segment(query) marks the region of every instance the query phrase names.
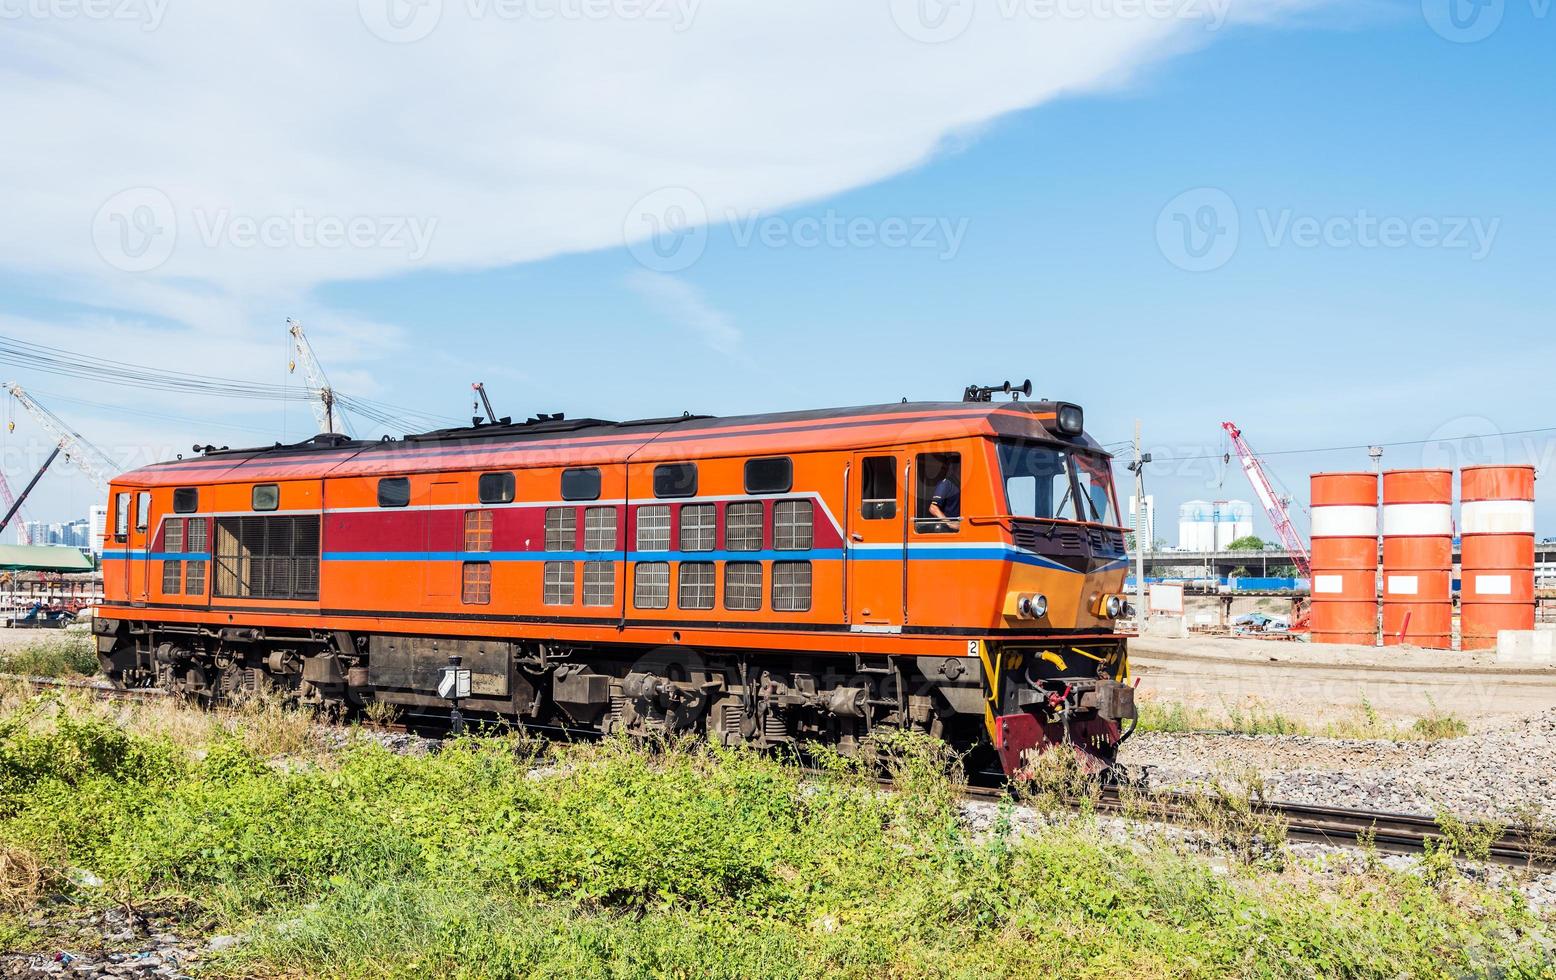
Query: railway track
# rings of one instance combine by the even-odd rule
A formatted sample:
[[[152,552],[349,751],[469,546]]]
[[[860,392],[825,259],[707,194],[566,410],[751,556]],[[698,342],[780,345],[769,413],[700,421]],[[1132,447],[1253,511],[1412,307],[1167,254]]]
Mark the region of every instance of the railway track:
[[[171,692],[156,688],[134,689],[119,688],[103,682],[10,674],[0,674],[0,682],[24,683],[38,690],[66,690],[88,693],[102,700],[133,701],[150,701],[163,700],[173,696]]]
[[[1254,802],[1251,816],[1280,821],[1288,838],[1341,846],[1359,846],[1367,841],[1380,851],[1405,854],[1422,854],[1429,844],[1436,845],[1451,839],[1441,824],[1431,816],[1277,801]],[[1159,792],[1129,796],[1110,786],[1093,800],[1093,806],[1100,811],[1163,822],[1191,824],[1205,821],[1206,796],[1180,792]],[[1556,829],[1542,832],[1519,827],[1468,821],[1463,826],[1463,837],[1490,836],[1493,828],[1497,831],[1489,849],[1489,859],[1498,863],[1522,866],[1556,867]],[[969,786],[965,794],[971,798],[990,801],[1007,798],[1009,791],[1001,787]]]
[[[1439,821],[1429,816],[1285,802],[1267,801],[1253,804],[1252,815],[1281,821],[1289,838],[1343,846],[1356,846],[1366,840],[1381,851],[1396,853],[1421,853],[1430,845],[1450,839]],[[1191,823],[1204,819],[1204,797],[1182,792],[1161,792],[1129,796],[1110,786],[1093,801],[1098,810],[1118,814],[1130,814],[1157,821]],[[1491,860],[1504,864],[1556,867],[1556,830],[1544,832],[1500,825],[1488,852]],[[120,689],[101,682],[0,674],[0,680],[25,683],[38,690],[64,690],[84,692],[104,700],[153,701],[175,696],[164,689]],[[1002,801],[1011,797],[1008,787],[997,785],[970,785],[962,788],[966,798],[985,801]],[[1490,834],[1490,824],[1470,822],[1464,826],[1469,835]],[[410,730],[406,724],[362,724],[393,733]]]

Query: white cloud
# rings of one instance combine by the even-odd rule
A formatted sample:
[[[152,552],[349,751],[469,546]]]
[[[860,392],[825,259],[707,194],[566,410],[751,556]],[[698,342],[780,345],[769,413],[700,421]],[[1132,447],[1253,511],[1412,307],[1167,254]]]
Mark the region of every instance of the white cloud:
[[[1155,56],[1212,38],[1232,1],[880,0],[876,2],[719,0],[282,0],[261,4],[159,4],[142,0],[104,6],[124,15],[94,20],[79,5],[26,0],[0,40],[0,111],[9,129],[0,151],[0,179],[8,189],[0,267],[87,279],[103,299],[192,323],[250,316],[256,297],[418,269],[489,267],[621,244],[635,202],[660,187],[690,187],[715,217],[820,198],[912,168],[947,141],[999,115],[1068,93],[1114,85]],[[1230,8],[1231,21],[1263,18],[1297,5],[1288,0],[1245,0]]]

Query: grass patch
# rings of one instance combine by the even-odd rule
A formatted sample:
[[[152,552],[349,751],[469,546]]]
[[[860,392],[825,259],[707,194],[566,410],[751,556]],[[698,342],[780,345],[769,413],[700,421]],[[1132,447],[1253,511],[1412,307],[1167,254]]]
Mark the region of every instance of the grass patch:
[[[1469,733],[1468,723],[1450,712],[1444,712],[1429,698],[1426,712],[1407,725],[1383,719],[1364,696],[1349,713],[1337,718],[1320,722],[1292,717],[1267,707],[1255,698],[1240,704],[1223,703],[1216,709],[1144,697],[1137,702],[1140,710],[1139,730],[1167,733],[1217,733],[1247,735],[1299,735],[1349,739],[1404,741],[1432,741],[1461,737]]]
[[[45,677],[89,676],[98,673],[100,666],[96,651],[95,639],[90,633],[70,631],[43,634],[37,639],[20,646],[8,649],[0,648],[0,672]]]
[[[329,755],[310,747],[281,760],[246,735],[264,718],[239,716],[150,732],[93,704],[35,697],[0,713],[0,846],[19,855],[12,900],[23,916],[38,917],[83,870],[104,884],[70,891],[72,902],[191,903],[203,927],[250,937],[206,969],[232,976],[847,977],[991,976],[1351,977],[1536,975],[1549,933],[1511,894],[1382,869],[1335,886],[1263,860],[1267,832],[1228,798],[1214,816],[1228,836],[1244,836],[1262,857],[1224,873],[1190,850],[1145,837],[1119,843],[1094,818],[1055,818],[1019,833],[1007,805],[992,828],[973,832],[959,812],[955,758],[928,738],[884,739],[877,747],[903,789],[889,794],[851,761],[832,756],[820,777],[771,758],[694,743],[639,748],[622,741],[544,746],[516,737],[460,740],[431,755],[398,756],[365,738]],[[1057,768],[1046,791],[1068,793],[1071,774]],[[41,941],[4,926],[0,937],[24,945]]]

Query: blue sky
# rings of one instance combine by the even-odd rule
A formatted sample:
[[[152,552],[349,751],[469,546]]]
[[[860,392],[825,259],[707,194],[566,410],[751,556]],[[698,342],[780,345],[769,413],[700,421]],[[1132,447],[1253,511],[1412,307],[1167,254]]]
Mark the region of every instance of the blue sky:
[[[1556,259],[1556,108],[1548,80],[1556,19],[1537,2],[1515,0],[1486,39],[1456,44],[1433,31],[1419,3],[1320,6],[1260,24],[1176,34],[1146,56],[1123,59],[1110,79],[948,129],[920,159],[876,165],[884,173],[790,181],[776,206],[730,206],[725,175],[708,191],[696,171],[658,185],[689,189],[711,220],[694,262],[675,254],[667,267],[640,247],[587,247],[507,263],[494,254],[327,277],[244,293],[232,354],[210,373],[281,382],[285,317],[302,314],[340,388],[447,416],[467,415],[471,380],[486,380],[500,411],[628,418],[692,411],[727,414],[909,399],[956,399],[965,384],[1031,377],[1039,393],[1085,404],[1092,433],[1106,442],[1128,439],[1137,417],[1158,460],[1148,480],[1163,512],[1157,536],[1174,542],[1173,507],[1191,497],[1253,499],[1235,464],[1222,478],[1220,421],[1236,420],[1300,503],[1310,471],[1369,467],[1366,451],[1286,452],[1394,441],[1384,464],[1402,467],[1490,461],[1556,463],[1556,432],[1502,435],[1556,425],[1546,381],[1556,361],[1552,317]],[[182,405],[15,371],[13,379],[38,390],[169,417],[152,419],[54,398],[51,405],[97,442],[121,450],[141,426],[154,446],[303,436],[307,410],[263,403]],[[83,292],[68,271],[0,265],[0,333],[65,346],[110,321],[128,337],[174,335],[191,321],[122,287]],[[35,518],[81,514],[92,495],[80,480],[48,476],[32,506]],[[5,455],[10,481],[22,484],[38,438],[21,422]],[[522,210],[494,209],[486,235],[524,240],[531,228]],[[856,229],[852,240],[804,245],[827,225]],[[1556,497],[1539,506],[1541,534],[1556,534]],[[126,360],[168,365],[167,348],[124,353]],[[799,146],[807,127],[781,108]],[[438,244],[466,227],[445,222]],[[504,181],[500,164],[479,179]]]

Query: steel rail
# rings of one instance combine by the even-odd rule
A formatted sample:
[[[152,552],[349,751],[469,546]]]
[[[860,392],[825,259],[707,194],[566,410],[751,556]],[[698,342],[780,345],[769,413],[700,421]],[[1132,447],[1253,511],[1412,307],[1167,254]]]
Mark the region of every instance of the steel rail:
[[[122,688],[104,682],[4,673],[0,673],[0,682],[12,682],[23,683],[40,690],[69,690],[90,693],[101,700],[146,701],[162,700],[173,697],[174,693],[160,688]]]
[[[1417,854],[1452,839],[1439,820],[1433,816],[1282,801],[1254,801],[1250,807],[1252,815],[1282,823],[1286,837],[1354,848],[1367,842],[1379,850],[1392,853]],[[1493,838],[1487,857],[1496,863],[1556,867],[1556,828],[1534,828],[1489,821],[1464,821],[1463,836]],[[1110,786],[1089,801],[1098,811],[1164,822],[1190,824],[1206,819],[1209,796],[1188,792],[1156,792],[1129,796]],[[971,799],[996,800],[1012,797],[1010,786],[968,786],[963,794]],[[1085,800],[1069,800],[1070,805],[1084,805]]]

